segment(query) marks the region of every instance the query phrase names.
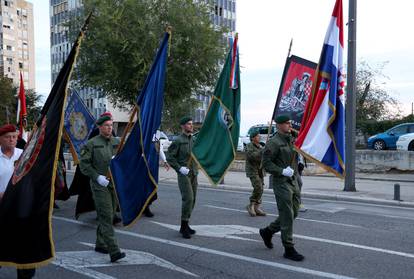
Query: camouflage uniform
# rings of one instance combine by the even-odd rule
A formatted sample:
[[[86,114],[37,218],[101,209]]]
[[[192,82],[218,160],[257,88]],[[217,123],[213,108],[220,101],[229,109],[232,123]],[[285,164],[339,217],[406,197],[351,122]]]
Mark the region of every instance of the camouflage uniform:
[[[250,197],[250,201],[261,205],[261,199],[263,192],[263,187],[264,183],[263,179],[265,174],[263,169],[261,165],[262,156],[263,152],[263,148],[260,144],[258,145],[251,143],[247,144],[246,149],[246,162],[245,169],[246,175],[251,181],[253,187],[253,191]]]
[[[90,184],[96,208],[98,220],[96,243],[96,248],[100,249],[107,250],[111,256],[121,253],[117,243],[113,227],[113,219],[116,209],[116,201],[115,190],[111,181],[107,187],[102,186],[97,183],[97,179],[99,175],[107,176],[109,169],[109,164],[112,157],[115,153],[119,144],[119,140],[113,137],[107,138],[101,135],[98,135],[89,140],[83,148],[81,152],[80,167],[83,174],[87,175],[90,179]]]

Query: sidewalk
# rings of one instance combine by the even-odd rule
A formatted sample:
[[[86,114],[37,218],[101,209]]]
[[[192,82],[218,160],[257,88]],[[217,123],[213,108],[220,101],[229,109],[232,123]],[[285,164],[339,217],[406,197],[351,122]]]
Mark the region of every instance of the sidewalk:
[[[306,198],[318,198],[331,200],[350,201],[362,202],[374,204],[388,205],[408,207],[414,208],[414,174],[402,173],[404,174],[396,174],[388,173],[384,174],[362,173],[356,173],[356,192],[347,192],[343,191],[344,185],[343,181],[333,176],[327,175],[303,176],[304,185],[302,189],[302,196]],[[204,174],[200,170],[198,178],[199,185],[205,187],[215,187],[225,189],[248,191],[252,190],[250,180],[246,177],[244,172],[228,172],[224,178],[224,183],[217,186],[212,185]],[[159,178],[159,182],[177,183],[177,177],[175,171],[171,169],[167,172],[164,168],[160,168]],[[400,183],[400,198],[402,201],[394,201],[394,183]],[[269,189],[269,174],[265,178],[265,193],[273,193],[272,189]]]

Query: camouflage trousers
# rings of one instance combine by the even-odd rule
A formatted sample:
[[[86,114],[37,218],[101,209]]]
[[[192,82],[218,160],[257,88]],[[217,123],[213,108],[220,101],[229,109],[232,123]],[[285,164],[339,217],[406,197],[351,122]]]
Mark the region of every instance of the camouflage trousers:
[[[250,202],[254,202],[260,204],[261,204],[262,199],[263,189],[264,183],[263,178],[258,175],[254,175],[249,177],[253,188],[252,196],[251,194],[250,198]]]

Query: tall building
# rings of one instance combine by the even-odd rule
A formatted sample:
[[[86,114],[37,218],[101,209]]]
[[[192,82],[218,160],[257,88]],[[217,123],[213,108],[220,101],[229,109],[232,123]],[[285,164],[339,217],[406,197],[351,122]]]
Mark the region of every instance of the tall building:
[[[51,61],[51,79],[53,84],[71,49],[72,43],[69,39],[69,30],[67,24],[70,19],[81,15],[83,5],[81,0],[50,0],[50,27]],[[87,106],[90,111],[96,118],[101,114],[107,110],[107,100],[103,95],[101,91],[93,88],[77,88],[77,91]]]
[[[12,79],[15,85],[19,85],[20,81],[20,72],[22,73],[24,84],[26,89],[35,89],[35,61],[34,42],[33,5],[27,1],[21,0],[0,0],[0,73]]]
[[[202,2],[207,3],[211,6],[211,13],[210,17],[212,24],[216,27],[226,27],[230,33],[223,34],[225,39],[234,35],[236,30],[236,0],[198,0],[198,2]],[[212,96],[206,95],[202,95],[200,94],[195,97],[200,103],[199,107],[195,108],[193,122],[200,124],[204,121],[208,108]]]

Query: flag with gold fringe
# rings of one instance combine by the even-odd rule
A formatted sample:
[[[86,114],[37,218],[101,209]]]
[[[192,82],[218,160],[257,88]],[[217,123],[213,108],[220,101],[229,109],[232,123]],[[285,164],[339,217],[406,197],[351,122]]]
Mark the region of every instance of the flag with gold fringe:
[[[85,30],[91,16],[91,13],[87,18],[61,70],[42,109],[32,134],[16,166],[0,204],[0,266],[13,266],[17,268],[33,268],[45,265],[53,259],[55,252],[52,236],[52,226],[51,222],[53,209],[54,191],[59,160],[64,116],[64,109],[68,84]]]
[[[157,54],[142,90],[137,100],[136,109],[137,120],[132,128],[131,132],[121,150],[110,163],[110,168],[120,207],[123,225],[128,226],[133,224],[139,217],[157,191],[158,175],[159,156],[153,140],[155,134],[161,123],[161,117],[163,105],[165,77],[169,40],[170,35],[167,31],[159,47]]]

